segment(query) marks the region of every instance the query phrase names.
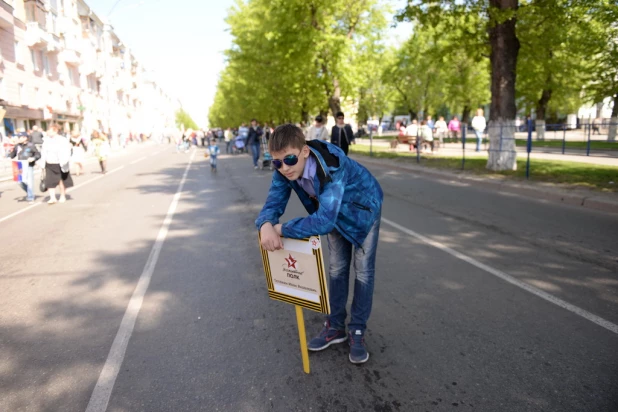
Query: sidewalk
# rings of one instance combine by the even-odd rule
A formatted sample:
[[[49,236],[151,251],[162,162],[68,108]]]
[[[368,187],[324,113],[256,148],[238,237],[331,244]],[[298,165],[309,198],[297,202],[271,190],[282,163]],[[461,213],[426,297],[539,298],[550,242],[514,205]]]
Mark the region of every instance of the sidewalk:
[[[389,168],[406,172],[422,174],[446,181],[458,180],[482,188],[492,190],[496,192],[525,197],[537,200],[542,200],[567,204],[612,213],[618,213],[618,193],[607,193],[577,188],[573,189],[562,188],[554,184],[528,181],[524,182],[515,182],[506,180],[467,174],[461,171],[450,171],[433,169],[412,163],[407,159],[381,159],[358,155],[350,156],[362,164]]]
[[[570,149],[564,155],[549,148],[534,148],[530,155],[531,159],[542,159],[556,161],[565,161],[618,167],[618,157],[614,156],[610,154],[597,151],[589,156],[585,156],[585,151],[581,151]],[[463,152],[460,143],[446,143],[436,154],[444,156],[461,157]],[[487,145],[483,145],[481,152],[477,153],[475,150],[475,145],[467,143],[466,148],[466,157],[473,157],[487,154]],[[385,148],[390,149],[390,141],[374,139],[373,142],[373,147],[383,149]],[[517,147],[518,158],[523,159],[527,157],[526,147]],[[409,152],[409,145],[405,144],[397,144],[396,152]],[[367,146],[371,145],[368,138],[356,139],[356,143],[360,145]]]
[[[112,158],[128,154],[135,151],[136,149],[157,143],[148,141],[144,143],[134,143],[127,145],[125,149],[118,147],[112,147],[111,156]],[[8,158],[0,158],[0,182],[12,180],[13,176],[12,171],[12,159]],[[84,163],[89,163],[95,161],[96,159],[93,153],[86,153],[84,160]],[[35,175],[40,174],[40,169],[35,168]]]

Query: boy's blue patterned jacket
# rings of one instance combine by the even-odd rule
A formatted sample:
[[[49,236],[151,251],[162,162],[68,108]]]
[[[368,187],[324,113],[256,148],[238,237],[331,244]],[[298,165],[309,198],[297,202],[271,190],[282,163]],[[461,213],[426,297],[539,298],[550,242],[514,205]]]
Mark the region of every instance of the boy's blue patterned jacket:
[[[323,141],[314,140],[307,142],[313,156],[317,159],[317,166],[314,186],[319,204],[318,208],[296,181],[290,181],[278,171],[274,172],[270,189],[264,206],[255,222],[258,229],[266,222],[277,224],[287,205],[292,188],[297,194],[310,216],[290,220],[282,225],[283,236],[290,238],[304,238],[314,235],[325,235],[336,229],[349,241],[357,247],[361,246],[376,219],[380,219],[383,193],[378,182],[367,169],[355,161],[347,157],[339,147]]]

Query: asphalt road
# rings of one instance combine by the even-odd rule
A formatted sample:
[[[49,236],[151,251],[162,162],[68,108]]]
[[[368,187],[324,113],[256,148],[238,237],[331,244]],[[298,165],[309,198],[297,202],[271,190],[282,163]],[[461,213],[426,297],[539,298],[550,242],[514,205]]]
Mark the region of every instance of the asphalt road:
[[[268,298],[253,222],[265,198],[271,173],[253,170],[249,156],[220,156],[218,173],[214,176],[201,152],[175,155],[173,147],[152,145],[110,161],[109,174],[103,177],[90,165],[65,204],[28,206],[19,200],[24,194],[11,181],[0,186],[0,411],[85,411],[90,402],[91,411],[459,411],[617,411],[618,403],[618,216],[502,194],[383,167],[371,167],[385,191],[373,310],[367,338],[371,359],[361,367],[349,363],[345,344],[310,355],[312,374],[302,373],[294,308]],[[120,329],[129,339],[122,357],[110,350]],[[320,329],[321,315],[304,311],[309,336]],[[298,201],[291,201],[285,219],[304,213]],[[134,328],[126,328],[130,312],[137,316]],[[145,292],[140,306],[134,306],[139,291]],[[109,398],[97,396],[113,386]]]

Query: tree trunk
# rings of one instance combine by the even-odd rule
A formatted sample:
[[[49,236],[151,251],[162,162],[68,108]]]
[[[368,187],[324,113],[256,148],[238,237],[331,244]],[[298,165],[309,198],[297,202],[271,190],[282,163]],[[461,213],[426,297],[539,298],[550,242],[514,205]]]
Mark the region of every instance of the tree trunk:
[[[552,95],[552,89],[543,89],[541,97],[537,103],[536,108],[536,140],[544,140],[545,132],[546,117],[547,107]],[[547,79],[547,85],[551,80],[551,73]]]
[[[490,59],[491,65],[491,99],[489,128],[490,148],[487,164],[487,168],[495,171],[506,170],[516,170],[517,166],[514,134],[516,129],[515,124],[516,109],[515,98],[516,64],[520,44],[516,34],[516,17],[502,21],[497,21],[495,16],[490,23],[488,31],[491,49]],[[490,0],[490,16],[494,11],[502,14],[506,12],[515,12],[518,7],[518,0]]]
[[[336,117],[337,112],[341,112],[341,106],[340,97],[341,91],[338,79],[334,78],[333,81],[333,90],[332,94],[329,98],[328,101],[333,117]]]
[[[462,114],[461,123],[468,124],[470,120],[470,106],[466,105],[465,105],[463,109]]]
[[[615,142],[616,138],[618,126],[618,93],[613,98],[613,107],[611,115],[609,128],[608,131],[608,141]]]

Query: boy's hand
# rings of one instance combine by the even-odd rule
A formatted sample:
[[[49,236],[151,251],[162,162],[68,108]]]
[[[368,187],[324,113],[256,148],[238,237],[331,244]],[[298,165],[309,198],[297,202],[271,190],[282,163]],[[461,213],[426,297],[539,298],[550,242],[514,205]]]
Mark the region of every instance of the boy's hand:
[[[272,225],[271,223],[266,223],[261,227],[260,232],[261,244],[264,249],[268,251],[273,251],[283,249],[283,243],[276,229]],[[275,225],[280,227],[282,225]]]

